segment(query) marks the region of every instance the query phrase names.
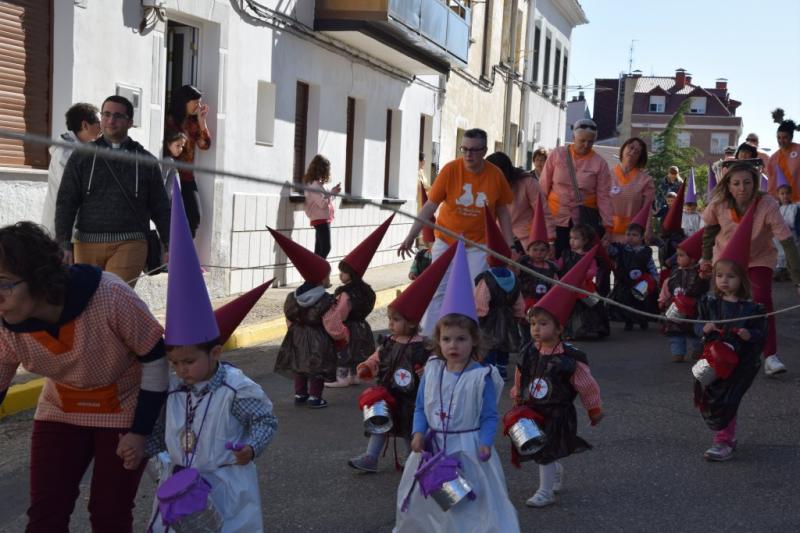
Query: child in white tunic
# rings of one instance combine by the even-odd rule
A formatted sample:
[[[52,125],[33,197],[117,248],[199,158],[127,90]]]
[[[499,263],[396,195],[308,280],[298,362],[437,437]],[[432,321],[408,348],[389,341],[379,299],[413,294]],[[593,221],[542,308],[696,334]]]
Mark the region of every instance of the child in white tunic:
[[[498,421],[497,406],[504,382],[495,367],[484,367],[476,360],[480,336],[463,244],[459,242],[442,308],[442,317],[437,324],[433,336],[438,357],[427,362],[418,392],[413,424],[412,453],[407,461],[398,490],[395,532],[482,532],[512,533],[519,531],[517,514],[509,499],[503,470],[493,444]],[[444,512],[432,497],[426,499],[415,479],[424,451],[435,453],[441,450],[460,462],[459,472],[472,489],[475,499],[465,498]]]
[[[787,184],[781,184],[777,190],[779,199],[781,215],[794,236],[796,242],[800,242],[800,203],[792,203],[791,199],[792,193],[791,187]],[[778,280],[789,280],[787,267],[782,245],[775,239],[775,245],[778,252],[778,256],[775,275]]]

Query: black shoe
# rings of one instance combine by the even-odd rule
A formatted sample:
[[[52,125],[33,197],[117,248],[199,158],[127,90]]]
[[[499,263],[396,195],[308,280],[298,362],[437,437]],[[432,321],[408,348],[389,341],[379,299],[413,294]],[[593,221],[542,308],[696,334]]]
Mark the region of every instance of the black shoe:
[[[299,394],[295,394],[294,399],[294,404],[297,406],[306,404],[307,401],[309,397],[310,396],[306,394],[304,395]]]
[[[319,409],[324,408],[328,406],[328,402],[324,399],[320,398],[310,398],[307,402],[308,407],[312,409]]]

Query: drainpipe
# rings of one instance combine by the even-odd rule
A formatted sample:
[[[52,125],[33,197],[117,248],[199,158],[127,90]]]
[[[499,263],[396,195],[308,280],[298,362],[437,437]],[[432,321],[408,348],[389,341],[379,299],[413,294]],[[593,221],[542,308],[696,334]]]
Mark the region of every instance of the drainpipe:
[[[516,148],[516,139],[511,140],[511,111],[513,92],[514,57],[516,37],[516,17],[518,5],[518,0],[513,0],[511,7],[509,35],[509,55],[506,59],[506,64],[508,68],[508,75],[506,81],[506,87],[504,117],[504,132],[503,136],[504,140],[504,150],[506,154],[513,157],[512,150]]]
[[[524,167],[528,150],[530,130],[530,123],[528,115],[528,109],[530,97],[530,84],[533,76],[532,69],[532,58],[534,42],[535,28],[535,0],[528,0],[526,40],[524,51],[525,55],[523,74],[523,82],[521,92],[520,108],[519,127],[523,134],[519,149],[517,161]]]

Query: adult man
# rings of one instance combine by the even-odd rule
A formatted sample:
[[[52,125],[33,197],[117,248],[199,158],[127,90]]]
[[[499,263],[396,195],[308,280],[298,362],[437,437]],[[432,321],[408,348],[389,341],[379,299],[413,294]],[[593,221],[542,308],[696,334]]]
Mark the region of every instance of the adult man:
[[[67,131],[60,136],[60,141],[71,143],[85,143],[97,139],[101,132],[100,116],[98,110],[94,105],[86,103],[76,103],[69,108],[65,115]],[[46,227],[52,237],[55,233],[55,219],[56,201],[63,174],[68,160],[74,149],[52,145],[50,149],[51,160],[48,171],[48,189],[46,194],[42,218],[42,225]]]
[[[65,260],[72,263],[73,258],[72,229],[75,224],[74,262],[98,266],[135,285],[135,279],[143,269],[147,256],[146,232],[151,218],[155,223],[165,248],[168,242],[170,209],[159,168],[152,155],[138,143],[127,136],[133,121],[133,106],[126,98],[112,94],[103,102],[101,116],[103,135],[91,144],[99,148],[125,151],[145,158],[134,162],[108,159],[101,153],[74,153],[68,161],[57,197],[55,223],[57,240],[66,249]]]
[[[777,196],[777,173],[779,168],[792,189],[792,203],[800,202],[800,144],[792,142],[794,131],[798,128],[793,120],[783,120],[777,130],[777,141],[780,148],[768,160],[767,171],[769,178],[769,193]]]
[[[498,168],[484,160],[487,150],[487,135],[485,131],[476,128],[465,131],[460,150],[463,156],[443,166],[428,194],[428,199],[418,216],[422,220],[428,220],[442,204],[435,223],[472,241],[482,244],[486,244],[484,208],[495,213],[504,236],[510,246],[513,242],[509,208],[514,196],[505,177]],[[431,333],[438,316],[448,278],[449,271],[443,278],[429,306],[423,321],[422,331],[426,334]],[[467,256],[472,279],[488,268],[485,253],[473,247],[467,247]],[[422,227],[422,223],[416,220],[397,252],[403,258],[413,255],[412,246]],[[432,260],[438,258],[455,239],[437,230],[432,250]]]
[[[759,138],[757,134],[752,133],[747,134],[745,142],[756,148],[758,156],[763,162],[763,168],[766,169],[768,164],[769,159],[769,155],[762,151],[758,150],[759,144]]]
[[[679,168],[673,165],[669,168],[666,176],[663,180],[659,180],[656,186],[656,208],[655,210],[657,218],[663,217],[666,213],[668,208],[667,201],[667,194],[671,192],[677,193],[684,181],[679,174]]]

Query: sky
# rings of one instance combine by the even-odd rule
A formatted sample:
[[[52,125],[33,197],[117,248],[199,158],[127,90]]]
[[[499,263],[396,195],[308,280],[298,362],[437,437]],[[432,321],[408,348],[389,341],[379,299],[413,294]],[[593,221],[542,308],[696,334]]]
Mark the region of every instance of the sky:
[[[759,134],[761,147],[777,149],[775,134],[777,127],[770,115],[775,107],[784,108],[787,118],[800,122],[800,0],[667,0],[579,0],[590,22],[573,29],[570,58],[569,99],[578,94],[578,85],[583,85],[590,112],[593,108],[593,84],[595,78],[613,78],[628,70],[631,41],[635,40],[631,70],[641,69],[643,75],[674,76],[676,68],[685,68],[692,76],[692,83],[714,88],[716,78],[727,78],[730,97],[743,103],[735,113],[743,118],[742,143],[749,132]]]

